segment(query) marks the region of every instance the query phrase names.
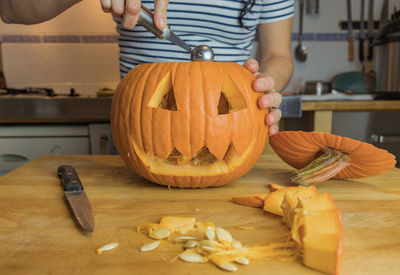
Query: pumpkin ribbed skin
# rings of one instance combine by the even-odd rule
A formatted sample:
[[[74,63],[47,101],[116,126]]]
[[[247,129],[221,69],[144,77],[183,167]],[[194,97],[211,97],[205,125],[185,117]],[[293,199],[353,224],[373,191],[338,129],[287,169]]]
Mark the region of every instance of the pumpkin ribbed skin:
[[[118,87],[113,102],[111,116],[112,131],[114,142],[118,151],[129,167],[143,177],[158,184],[179,187],[200,188],[210,186],[220,186],[231,182],[248,172],[255,163],[262,152],[267,136],[268,128],[264,124],[264,117],[267,111],[257,108],[257,99],[260,94],[253,91],[252,84],[254,77],[248,70],[236,63],[222,62],[186,62],[182,63],[161,63],[145,64],[137,66],[126,75]],[[196,167],[182,168],[167,165],[163,162],[174,149],[178,151],[186,157],[192,158],[205,146],[218,160],[222,160],[232,148],[239,157],[233,157],[223,161],[235,160],[226,166],[216,165],[207,169],[203,168],[199,173]],[[232,82],[239,92],[247,107],[228,114],[218,114],[218,104],[225,81]],[[166,83],[170,75],[177,108],[175,111],[149,106],[161,82]]]
[[[350,165],[345,168],[333,177],[340,179],[346,179],[368,177],[379,175],[395,167],[396,161],[395,156],[383,149],[378,148],[370,144],[356,140],[327,133],[315,132],[291,131],[283,131],[270,137],[270,145],[282,160],[297,169],[301,169],[318,157],[318,153],[325,147],[337,149],[350,155]]]

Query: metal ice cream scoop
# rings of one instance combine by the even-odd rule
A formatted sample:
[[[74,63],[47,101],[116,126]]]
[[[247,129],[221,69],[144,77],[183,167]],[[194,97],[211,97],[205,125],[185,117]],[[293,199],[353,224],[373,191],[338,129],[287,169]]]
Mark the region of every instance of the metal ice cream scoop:
[[[167,40],[189,52],[191,55],[191,61],[214,61],[214,55],[213,51],[209,46],[205,45],[201,45],[196,47],[192,49],[188,44],[179,38],[176,34],[171,31],[169,26],[168,26],[162,30],[158,29],[154,24],[153,19],[153,12],[142,4],[140,14],[137,22],[157,37],[162,40]]]

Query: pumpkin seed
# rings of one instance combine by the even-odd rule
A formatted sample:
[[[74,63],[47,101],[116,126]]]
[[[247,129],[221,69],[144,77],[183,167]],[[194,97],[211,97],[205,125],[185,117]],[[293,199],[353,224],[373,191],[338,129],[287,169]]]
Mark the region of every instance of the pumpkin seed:
[[[234,226],[238,229],[247,230],[255,230],[255,226]]]
[[[222,269],[226,271],[230,271],[232,272],[237,270],[237,268],[234,264],[230,263],[220,263],[222,264],[218,264],[217,266]]]
[[[210,247],[215,248],[222,249],[225,247],[222,244],[216,241],[210,240],[201,240],[200,242],[200,246],[203,247]]]
[[[141,245],[140,251],[145,252],[150,251],[158,247],[160,243],[160,240],[156,241],[154,241],[143,245],[142,247]]]
[[[239,257],[241,258],[237,258],[233,261],[239,264],[246,265],[248,265],[250,262],[248,258],[244,257]]]
[[[188,249],[181,253],[179,257],[179,258],[183,260],[184,261],[194,263],[203,263],[205,262],[205,258],[199,254],[195,252]]]
[[[151,238],[159,240],[167,238],[170,234],[171,232],[166,228],[157,228],[157,229],[150,231],[148,235]]]
[[[177,243],[181,243],[186,242],[190,240],[196,240],[196,238],[191,236],[178,236],[174,238],[174,242]]]
[[[98,254],[102,254],[103,251],[108,251],[113,249],[117,247],[118,247],[118,243],[116,242],[112,242],[114,243],[110,243],[103,246],[97,249],[96,251]]]
[[[206,238],[209,240],[213,240],[214,242],[216,235],[215,228],[210,226],[207,226],[205,232]]]
[[[236,249],[239,248],[243,248],[243,246],[241,242],[237,240],[233,240],[232,245],[232,247]]]
[[[220,227],[217,227],[216,230],[216,236],[217,240],[223,243],[232,243],[232,241],[233,239],[231,234],[226,230]]]
[[[194,240],[190,240],[188,241],[184,244],[185,249],[186,248],[193,248],[197,246],[198,244],[198,242]]]

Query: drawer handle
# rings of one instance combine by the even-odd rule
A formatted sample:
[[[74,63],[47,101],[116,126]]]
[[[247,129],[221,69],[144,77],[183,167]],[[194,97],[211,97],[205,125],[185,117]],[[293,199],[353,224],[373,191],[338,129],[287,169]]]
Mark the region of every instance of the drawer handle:
[[[386,143],[400,143],[400,136],[387,136],[375,134],[372,134],[371,137],[372,142],[375,143],[381,143],[379,144]]]
[[[30,160],[26,157],[22,155],[16,154],[4,154],[0,155],[0,161],[3,162],[22,162]]]

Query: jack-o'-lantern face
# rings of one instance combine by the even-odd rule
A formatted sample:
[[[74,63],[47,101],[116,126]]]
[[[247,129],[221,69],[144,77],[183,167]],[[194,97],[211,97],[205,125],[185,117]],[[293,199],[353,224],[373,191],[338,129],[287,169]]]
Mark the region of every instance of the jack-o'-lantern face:
[[[128,73],[119,86],[113,103],[112,124],[114,141],[119,152],[130,167],[142,176],[154,182],[166,185],[182,187],[201,187],[221,185],[228,183],[245,174],[254,164],[262,151],[267,133],[267,128],[264,124],[265,110],[258,109],[256,102],[259,95],[252,90],[252,82],[254,78],[246,69],[235,63],[209,62],[165,63],[140,65]]]

